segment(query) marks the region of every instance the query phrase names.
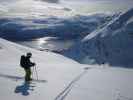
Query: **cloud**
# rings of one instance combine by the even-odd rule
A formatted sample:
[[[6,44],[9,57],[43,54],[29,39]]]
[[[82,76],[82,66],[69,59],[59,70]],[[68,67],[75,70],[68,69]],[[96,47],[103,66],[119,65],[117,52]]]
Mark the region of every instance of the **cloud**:
[[[35,0],[38,1],[42,1],[52,3],[58,3],[60,1],[58,0]]]

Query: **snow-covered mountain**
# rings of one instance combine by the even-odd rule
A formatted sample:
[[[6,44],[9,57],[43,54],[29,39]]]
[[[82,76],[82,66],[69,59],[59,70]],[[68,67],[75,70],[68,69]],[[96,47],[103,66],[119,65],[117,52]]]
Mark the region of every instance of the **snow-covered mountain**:
[[[71,11],[71,6],[69,10],[69,8],[57,4],[58,2],[65,1],[71,1],[69,0],[1,0],[0,7],[0,38],[0,59],[0,99],[3,100],[133,100],[133,69],[111,67],[116,66],[131,67],[133,58],[132,56],[133,46],[132,48],[133,40],[133,28],[133,8],[128,11],[120,14],[111,15],[105,14],[81,15],[73,16],[75,14],[69,13],[72,16],[70,17],[62,17],[67,15],[67,12]],[[75,43],[77,43],[71,49],[67,50],[64,54],[69,57],[74,58],[72,59],[68,58],[59,54],[54,53],[49,51],[41,51],[37,50],[27,47],[5,40],[5,39],[14,40],[27,40],[37,38],[41,38],[39,44],[42,45],[46,45],[43,37],[48,36],[50,37],[46,37],[48,41],[53,38],[55,40],[59,38],[68,39],[77,39]],[[24,71],[19,64],[21,55],[25,54],[30,51],[33,55],[31,60],[37,64],[36,66],[37,74],[35,70],[36,69],[32,69],[32,76],[34,80],[29,84],[24,81]],[[82,63],[95,64],[97,65],[91,65],[79,64]],[[82,0],[76,0],[80,3]],[[79,61],[79,63],[75,61],[73,59]],[[89,0],[83,0],[85,1],[91,1]],[[115,0],[113,1],[117,4]],[[102,64],[107,63],[109,64]]]
[[[0,37],[5,38],[9,40],[18,40],[20,41],[37,38],[41,38],[47,36],[53,36],[65,39],[69,38],[74,39],[78,37],[83,37],[87,35],[83,33],[89,33],[93,31],[98,27],[105,24],[106,23],[111,20],[114,16],[106,14],[94,14],[92,15],[79,15],[71,17],[66,18],[50,17],[50,16],[46,18],[41,19],[43,18],[36,19],[38,18],[33,19],[11,18],[0,18]]]
[[[131,9],[126,12],[121,13],[118,17],[116,17],[112,20],[106,25],[102,28],[99,28],[88,35],[80,42],[78,43],[74,46],[68,51],[67,51],[66,55],[80,62],[80,63],[95,64],[100,64],[107,63],[114,66],[131,67],[133,66],[133,55],[132,50],[133,52],[133,45],[132,47],[133,41],[133,9]]]
[[[28,48],[8,41],[3,39],[0,39],[0,99],[5,100],[12,100],[45,100],[43,99],[50,100],[132,100],[133,98],[133,86],[132,88],[133,80],[133,69],[115,68],[110,68],[107,66],[96,66],[82,65],[72,60],[62,56],[58,54],[55,54],[51,52],[43,52]],[[24,82],[24,73],[23,69],[19,66],[19,62],[20,56],[27,52],[32,52],[33,56],[32,60],[34,60],[37,64],[37,69],[39,80],[45,80],[45,82],[38,82],[37,80],[32,82],[32,84],[28,84]],[[34,72],[33,76],[36,80],[36,76]]]

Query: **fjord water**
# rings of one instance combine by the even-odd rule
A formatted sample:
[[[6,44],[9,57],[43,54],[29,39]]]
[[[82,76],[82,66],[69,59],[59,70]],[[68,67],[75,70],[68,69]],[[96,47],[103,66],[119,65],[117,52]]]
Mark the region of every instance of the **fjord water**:
[[[70,48],[70,47],[74,45],[76,40],[72,39],[74,40],[62,40],[52,37],[45,37],[43,38],[35,39],[28,41],[17,41],[17,43],[28,46],[29,47],[37,49],[42,51],[45,50],[53,51],[57,51],[61,53],[61,51],[63,51]]]

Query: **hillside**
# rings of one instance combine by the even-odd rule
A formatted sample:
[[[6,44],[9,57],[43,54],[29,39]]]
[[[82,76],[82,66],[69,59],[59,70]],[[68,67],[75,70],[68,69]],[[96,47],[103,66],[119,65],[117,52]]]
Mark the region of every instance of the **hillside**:
[[[29,100],[45,100],[43,99],[50,100],[90,100],[88,99],[95,100],[132,100],[133,98],[133,94],[132,96],[133,90],[132,86],[133,82],[133,70],[131,69],[113,68],[109,68],[109,66],[91,66],[78,64],[78,63],[71,60],[60,55],[49,52],[44,52],[38,51],[25,47],[19,45],[2,39],[0,39],[0,98],[3,100],[24,100],[22,99]],[[20,55],[21,55],[29,51],[33,53],[33,60],[36,61],[39,80],[45,80],[44,82],[34,81],[30,85],[25,83],[24,80],[24,74],[23,70],[19,65],[19,61]],[[33,76],[36,80],[36,76],[34,73]]]
[[[94,31],[88,35],[81,41],[78,43],[65,53],[66,55],[67,56],[72,58],[80,62],[80,63],[93,64],[104,64],[106,63],[112,66],[127,67],[132,67],[133,65],[133,57],[132,53],[133,49],[132,43],[133,45],[133,33],[132,35],[133,29],[132,30],[133,24],[133,9],[131,9],[126,12],[121,13],[119,16],[110,21],[107,25],[102,28],[99,28]]]

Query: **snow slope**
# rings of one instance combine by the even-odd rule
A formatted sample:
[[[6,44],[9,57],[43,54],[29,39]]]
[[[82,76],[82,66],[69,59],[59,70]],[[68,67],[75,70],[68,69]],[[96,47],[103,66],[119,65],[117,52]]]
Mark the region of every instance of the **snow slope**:
[[[127,67],[132,67],[133,65],[133,55],[132,50],[133,52],[133,45],[132,47],[133,41],[133,33],[132,35],[133,29],[133,9],[129,9],[128,11],[122,13],[117,17],[113,18],[109,23],[102,28],[99,28],[94,31],[90,34],[86,36],[83,40],[69,50],[66,54],[68,56],[80,62],[80,63],[95,64],[102,64],[107,63],[114,66]]]
[[[64,89],[69,82],[71,80],[79,74],[75,72],[78,71],[78,73],[81,69],[79,65],[79,64],[60,55],[55,54],[48,52],[41,52],[33,50],[32,49],[20,46],[2,39],[0,39],[0,46],[2,47],[0,50],[0,91],[0,99],[4,100],[8,100],[12,98],[12,100],[24,100],[22,99],[29,100],[34,100],[39,99],[41,100],[41,98],[49,100],[53,100],[58,94],[60,92]],[[24,75],[24,73],[22,69],[20,68],[19,63],[20,55],[24,54],[24,53],[28,51],[29,51],[33,53],[34,57],[34,62],[35,60],[37,64],[37,68],[39,75],[39,79],[43,79],[46,80],[46,83],[39,83],[35,84],[35,91],[31,91],[30,95],[26,97],[25,96],[27,95],[19,93],[18,94],[14,93],[15,89],[17,86],[21,86],[21,88],[25,86],[23,80],[17,81],[12,81],[15,79],[9,79],[12,77],[16,77],[18,76],[23,77]],[[27,89],[23,89],[19,91],[22,92]],[[26,90],[29,91],[31,90]],[[71,70],[71,74],[70,72]],[[63,74],[63,78],[62,76]]]
[[[60,55],[49,52],[44,52],[38,51],[12,43],[3,39],[0,39],[0,99],[3,100],[24,100],[22,99],[29,100],[37,100],[35,99],[42,100],[95,100],[133,100],[133,86],[132,88],[133,80],[133,70],[131,69],[114,68],[110,68],[107,66],[91,66],[78,64],[77,62],[71,60]],[[37,68],[39,79],[46,80],[44,83],[34,82],[29,86],[30,85],[25,84],[23,80],[20,80],[16,81],[15,78],[19,78],[23,77],[24,74],[22,68],[19,67],[19,61],[20,55],[21,55],[29,51],[33,53],[33,58],[32,58],[37,64]],[[34,78],[36,78],[34,74]]]

